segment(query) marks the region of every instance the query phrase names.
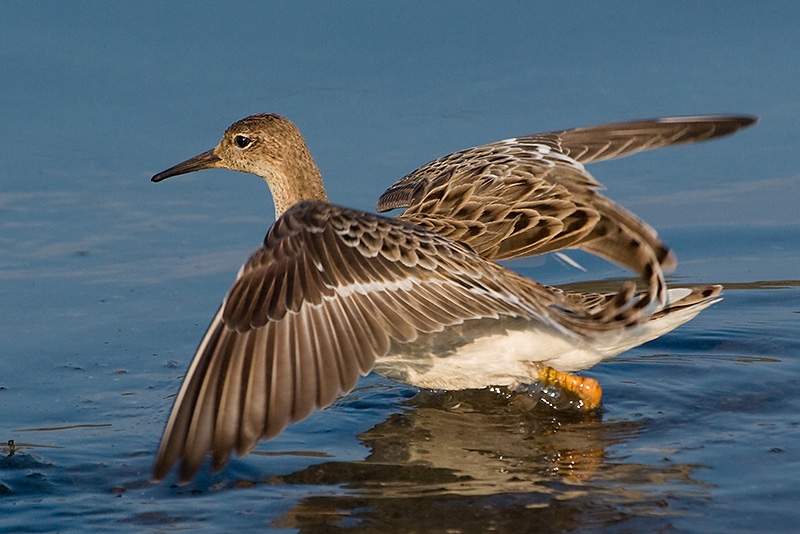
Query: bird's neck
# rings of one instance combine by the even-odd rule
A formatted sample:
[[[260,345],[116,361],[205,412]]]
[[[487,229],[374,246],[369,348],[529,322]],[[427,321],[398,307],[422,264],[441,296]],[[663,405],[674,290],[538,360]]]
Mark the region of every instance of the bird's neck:
[[[279,176],[275,173],[264,177],[270,188],[274,200],[276,219],[296,203],[304,201],[316,201],[329,202],[325,191],[320,171],[310,154],[306,151],[302,158],[292,158],[292,165],[285,165],[280,170]]]

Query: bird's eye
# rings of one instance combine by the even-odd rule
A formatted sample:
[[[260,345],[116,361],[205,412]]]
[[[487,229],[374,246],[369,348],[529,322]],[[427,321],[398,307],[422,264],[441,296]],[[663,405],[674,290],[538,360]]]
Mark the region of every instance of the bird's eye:
[[[242,135],[236,135],[234,138],[234,143],[240,148],[245,148],[251,144],[252,142],[250,138],[246,136]]]

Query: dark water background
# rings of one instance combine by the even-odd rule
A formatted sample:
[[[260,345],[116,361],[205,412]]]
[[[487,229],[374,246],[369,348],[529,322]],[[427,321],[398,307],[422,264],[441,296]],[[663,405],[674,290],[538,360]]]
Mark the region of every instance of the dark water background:
[[[405,2],[397,6],[370,2],[183,3],[21,2],[0,2],[0,388],[0,443],[16,442],[0,454],[0,532],[285,529],[307,531],[677,531],[793,531],[800,521],[800,212],[800,3],[612,2]],[[658,116],[736,112],[760,115],[760,124],[722,141],[655,152],[589,167],[611,196],[653,224],[679,254],[672,283],[724,283],[726,299],[667,336],[584,372],[604,384],[604,410],[593,416],[560,415],[540,409],[528,412],[492,393],[430,394],[374,376],[363,378],[356,391],[213,476],[206,471],[188,487],[147,481],[160,434],[192,353],[234,275],[274,220],[267,187],[255,177],[214,170],[152,185],[150,175],[215,145],[226,125],[249,114],[270,111],[285,114],[303,130],[334,202],[367,210],[396,178],[443,153],[512,136],[605,122]],[[569,253],[589,271],[577,271],[549,257],[514,262],[512,267],[545,283],[615,280],[627,273],[586,255]]]

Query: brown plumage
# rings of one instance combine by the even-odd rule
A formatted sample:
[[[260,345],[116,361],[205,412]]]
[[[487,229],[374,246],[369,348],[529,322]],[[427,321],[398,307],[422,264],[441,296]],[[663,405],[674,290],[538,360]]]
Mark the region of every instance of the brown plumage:
[[[259,249],[246,262],[203,338],[177,397],[157,455],[153,478],[160,479],[179,461],[181,482],[191,479],[211,452],[213,469],[223,468],[233,450],[244,456],[261,440],[275,436],[288,424],[326,406],[354,387],[359,377],[373,370],[426,387],[478,387],[536,380],[555,368],[564,371],[581,369],[665,333],[688,320],[715,301],[721,286],[663,292],[667,305],[652,303],[652,291],[637,292],[630,282],[613,295],[582,295],[538,284],[498,265],[490,259],[555,249],[554,242],[584,247],[607,211],[616,215],[613,204],[596,193],[597,185],[579,164],[568,164],[567,150],[601,158],[601,143],[585,132],[580,151],[576,140],[557,158],[554,150],[530,164],[517,164],[526,157],[503,155],[479,165],[479,154],[490,154],[496,149],[474,149],[466,159],[480,171],[464,172],[460,166],[433,162],[395,185],[394,206],[408,198],[409,209],[397,220],[332,205],[327,201],[318,170],[298,130],[285,117],[258,114],[231,125],[217,147],[153,177],[154,181],[204,168],[221,167],[262,175],[272,189],[278,218]],[[478,359],[468,350],[485,339],[499,339],[507,348]],[[468,227],[477,220],[488,231],[456,233],[458,215]],[[605,142],[617,152],[637,150],[622,141]],[[526,198],[513,207],[512,191]],[[437,227],[444,211],[451,223]],[[523,174],[506,171],[516,166],[528,170]],[[498,200],[474,207],[491,195]],[[502,241],[498,247],[490,243],[492,236]],[[434,191],[429,198],[420,192],[426,188]],[[458,161],[456,155],[436,161]],[[471,176],[480,186],[460,177]],[[426,220],[422,206],[432,215]],[[540,248],[524,244],[525,238]]]
[[[675,269],[675,257],[651,227],[598,192],[602,187],[585,169],[583,164],[626,156],[645,150],[666,146],[696,142],[729,134],[756,121],[751,117],[712,116],[658,119],[610,124],[514,138],[461,151],[432,161],[399,180],[380,197],[377,206],[379,212],[397,208],[406,209],[397,217],[468,244],[486,259],[501,260],[571,248],[580,248],[635,271],[649,282],[652,296],[664,301],[665,285],[663,271]]]

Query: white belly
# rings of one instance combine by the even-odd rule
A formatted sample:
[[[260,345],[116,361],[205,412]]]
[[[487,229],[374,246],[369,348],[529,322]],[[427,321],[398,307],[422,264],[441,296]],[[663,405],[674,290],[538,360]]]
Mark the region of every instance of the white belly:
[[[602,361],[660,336],[693,318],[717,299],[655,317],[650,321],[630,327],[623,327],[602,332],[583,333],[560,330],[535,321],[504,317],[497,319],[478,319],[447,328],[442,333],[424,334],[412,343],[392,343],[389,354],[377,360],[374,370],[383,376],[420,387],[435,389],[468,389],[492,386],[512,386],[531,383],[538,378],[538,370],[543,364],[562,372],[572,372],[588,368]],[[689,290],[671,289],[668,297],[677,302]]]
[[[440,333],[422,335],[413,343],[393,343],[389,354],[377,361],[374,370],[383,376],[420,387],[435,389],[467,389],[491,386],[514,386],[535,381],[538,376],[537,371],[543,364],[565,372],[588,368],[602,360],[603,356],[578,336],[571,336],[522,319],[503,318],[472,321],[449,328]]]

